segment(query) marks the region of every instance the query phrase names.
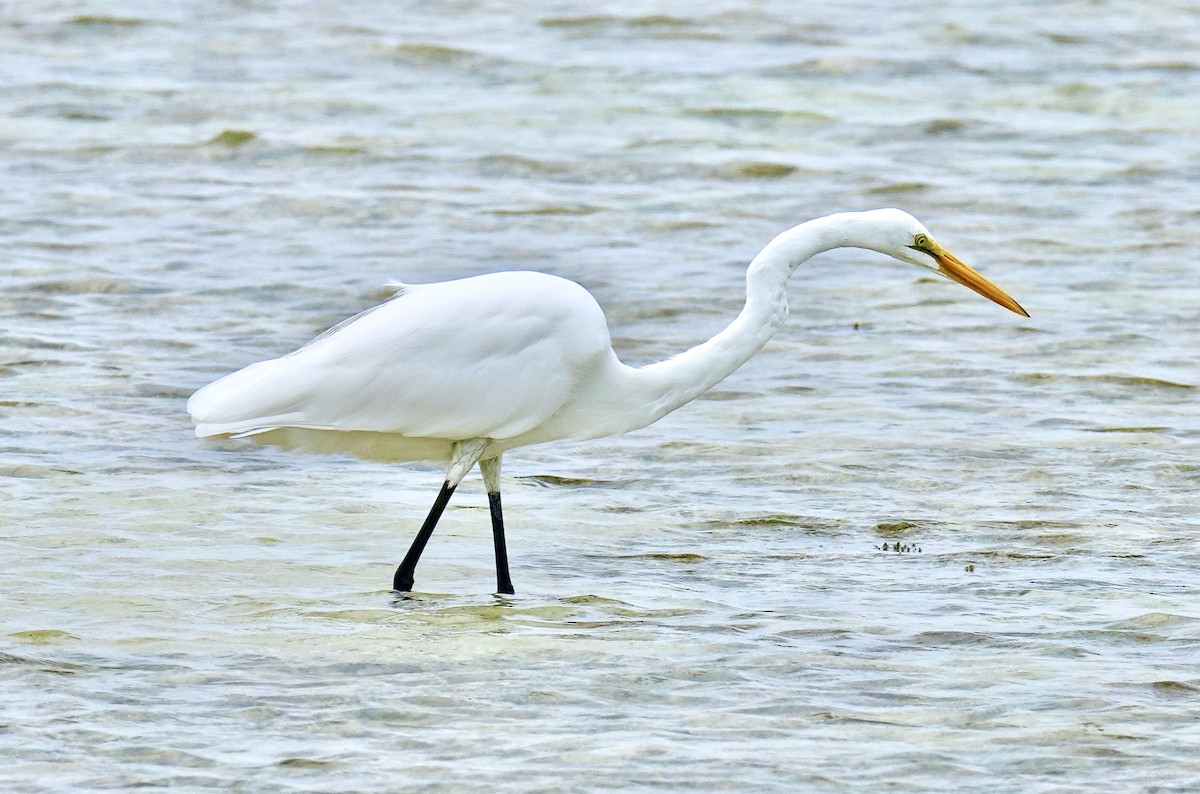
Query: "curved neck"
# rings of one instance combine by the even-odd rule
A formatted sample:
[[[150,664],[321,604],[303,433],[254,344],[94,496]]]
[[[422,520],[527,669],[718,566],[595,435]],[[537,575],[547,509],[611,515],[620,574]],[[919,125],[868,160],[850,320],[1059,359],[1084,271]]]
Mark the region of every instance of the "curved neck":
[[[755,257],[747,270],[746,303],[739,315],[725,329],[709,340],[667,360],[630,371],[627,398],[629,429],[645,426],[698,397],[738,368],[766,344],[782,326],[788,314],[786,283],[796,267],[816,254],[838,247],[854,245],[852,212],[809,221],[780,234]]]

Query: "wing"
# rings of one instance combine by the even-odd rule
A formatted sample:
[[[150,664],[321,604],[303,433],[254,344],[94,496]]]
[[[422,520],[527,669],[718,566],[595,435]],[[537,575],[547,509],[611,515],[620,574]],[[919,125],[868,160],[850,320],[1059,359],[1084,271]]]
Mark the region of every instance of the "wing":
[[[253,364],[197,391],[187,403],[199,436],[256,434],[283,427],[388,433],[440,439],[509,438],[537,427],[563,408],[594,369],[610,355],[611,345],[604,315],[590,294],[574,282],[540,273],[500,273],[455,281],[405,287],[398,296],[343,323],[286,357]]]

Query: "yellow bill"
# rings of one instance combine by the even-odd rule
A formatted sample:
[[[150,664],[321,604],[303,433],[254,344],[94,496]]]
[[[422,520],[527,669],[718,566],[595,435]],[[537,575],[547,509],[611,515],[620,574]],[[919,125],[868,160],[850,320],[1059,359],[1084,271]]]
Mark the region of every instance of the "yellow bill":
[[[941,247],[934,245],[929,252],[938,263],[940,273],[1015,313],[1028,317],[1030,316],[1017,302],[1002,289],[988,279]]]

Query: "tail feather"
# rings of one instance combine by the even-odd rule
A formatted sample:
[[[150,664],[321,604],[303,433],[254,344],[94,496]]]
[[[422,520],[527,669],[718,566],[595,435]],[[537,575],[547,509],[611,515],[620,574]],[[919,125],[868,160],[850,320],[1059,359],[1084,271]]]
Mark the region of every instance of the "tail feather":
[[[303,426],[303,416],[300,410],[304,397],[304,384],[288,379],[276,378],[279,358],[254,364],[224,377],[200,389],[188,400],[187,409],[196,425],[196,437],[223,435],[252,435],[285,426]]]

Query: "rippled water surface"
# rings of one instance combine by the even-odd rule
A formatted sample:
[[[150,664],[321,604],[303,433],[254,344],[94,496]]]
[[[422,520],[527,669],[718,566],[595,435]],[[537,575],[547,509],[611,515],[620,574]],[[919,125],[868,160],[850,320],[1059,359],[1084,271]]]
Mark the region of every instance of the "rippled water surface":
[[[256,791],[919,790],[1193,790],[1200,785],[1200,547],[1197,540],[1200,191],[1200,13],[1194,3],[788,2],[608,3],[130,3],[17,2],[0,8],[0,484],[0,786],[25,792],[157,787]],[[824,212],[892,205],[915,212],[949,248],[1010,290],[1033,315],[1021,319],[952,284],[865,252],[828,253],[795,274],[790,321],[761,354],[700,401],[629,437],[525,449],[507,456],[504,484],[517,597],[495,598],[486,503],[476,475],[460,488],[419,569],[415,599],[395,601],[389,579],[441,482],[437,467],[301,456],[245,443],[195,441],[183,404],[198,386],[254,360],[279,355],[386,294],[381,285],[530,267],[578,279],[606,306],[618,351],[631,364],[660,359],[713,334],[740,308],[743,266],[774,233]]]

